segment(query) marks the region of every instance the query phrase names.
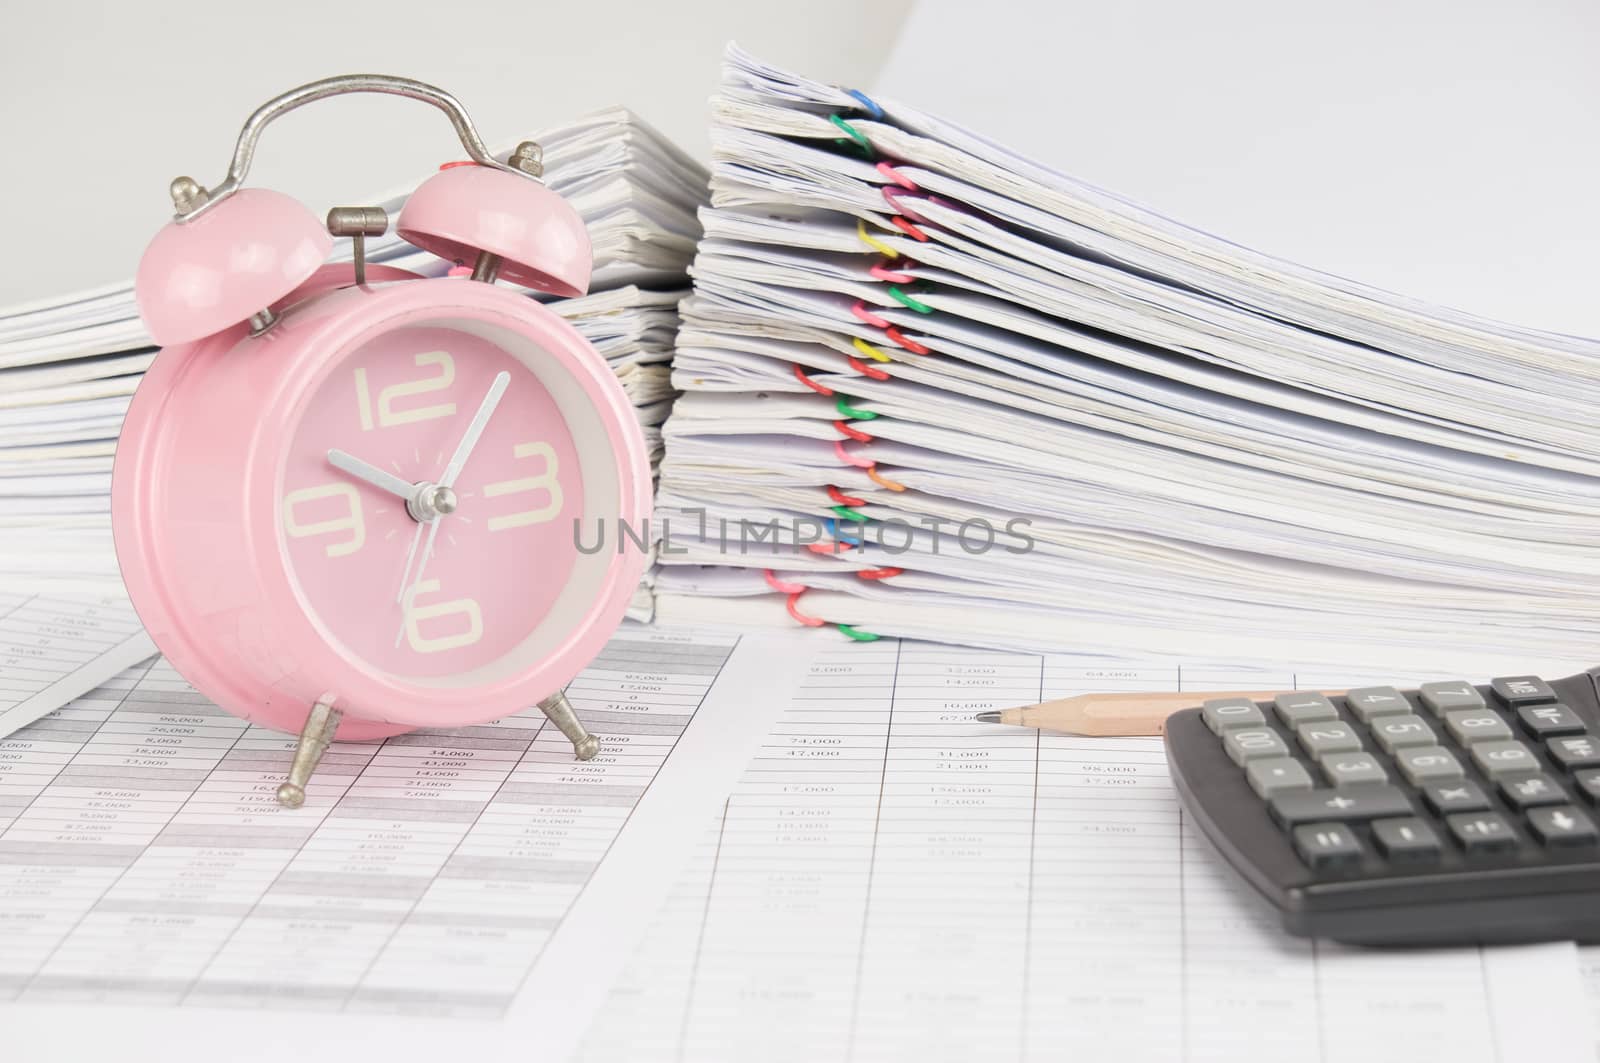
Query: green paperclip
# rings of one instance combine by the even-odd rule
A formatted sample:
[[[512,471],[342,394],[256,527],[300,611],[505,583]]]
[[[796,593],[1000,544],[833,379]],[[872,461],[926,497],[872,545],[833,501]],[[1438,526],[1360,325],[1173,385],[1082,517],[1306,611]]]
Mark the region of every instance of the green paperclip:
[[[842,417],[857,420],[874,420],[880,415],[875,412],[854,407],[848,404],[854,400],[839,393],[836,397],[836,408]]]
[[[875,152],[871,143],[867,137],[847,121],[837,114],[829,115],[829,120],[850,137],[862,150],[868,158],[874,157]]]
[[[929,314],[933,312],[933,308],[903,292],[897,287],[890,284],[887,288],[888,293],[909,308],[924,314]]]
[[[828,507],[838,515],[848,520],[855,521],[864,524],[870,521],[871,518],[848,506],[842,505],[833,505]]]
[[[847,624],[840,623],[836,625],[839,630],[853,640],[863,642],[876,641],[882,637],[878,634],[860,630]]]

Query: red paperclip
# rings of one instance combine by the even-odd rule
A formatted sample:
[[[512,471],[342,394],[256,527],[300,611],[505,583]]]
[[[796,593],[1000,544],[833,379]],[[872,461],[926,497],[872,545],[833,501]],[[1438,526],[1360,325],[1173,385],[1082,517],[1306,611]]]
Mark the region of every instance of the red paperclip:
[[[846,356],[850,366],[859,373],[872,379],[882,381],[891,379],[891,375],[886,371],[862,362],[853,356]]]
[[[883,264],[879,263],[869,267],[869,275],[881,281],[896,284],[907,284],[914,283],[916,279],[912,274],[887,269]],[[911,266],[911,262],[906,262],[902,265]]]
[[[894,577],[903,573],[903,569],[895,567],[887,567],[883,568],[860,570],[856,573],[859,578],[869,580],[880,580]]]
[[[827,485],[827,493],[834,503],[845,506],[860,506],[866,504],[866,499],[845,495],[837,486]]]
[[[798,594],[807,589],[805,585],[778,580],[774,571],[767,569],[762,571],[766,583],[776,591],[786,594]]]
[[[824,624],[824,620],[800,612],[796,604],[803,591],[790,593],[786,603],[787,610],[793,619],[809,627],[818,627]]]
[[[887,337],[901,347],[919,355],[928,355],[931,349],[904,336],[897,327],[891,325],[884,330]]]
[[[899,215],[889,217],[890,222],[920,242],[927,242],[930,238],[926,233]]]
[[[834,393],[832,389],[815,381],[806,374],[798,363],[792,363],[793,373],[798,380],[809,388],[825,396],[833,397]]]
[[[853,427],[843,420],[835,420],[831,423],[839,432],[849,438],[859,442],[867,443],[875,441],[874,436]]]
[[[863,300],[858,300],[851,306],[851,312],[859,319],[868,324],[880,329],[888,329],[892,324],[887,320],[874,314],[867,310]]]

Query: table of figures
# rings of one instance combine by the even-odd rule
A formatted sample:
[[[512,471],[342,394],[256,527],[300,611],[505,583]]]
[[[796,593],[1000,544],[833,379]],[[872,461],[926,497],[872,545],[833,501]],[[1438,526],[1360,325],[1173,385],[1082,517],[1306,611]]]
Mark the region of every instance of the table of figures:
[[[155,652],[144,633],[130,603],[123,597],[78,597],[0,593],[0,737],[38,718],[46,708],[52,708]],[[46,698],[54,690],[60,697],[34,709],[37,699]]]
[[[1496,1022],[1525,1023],[1505,986],[1531,974],[1548,990],[1577,975],[1570,945],[1532,956],[1512,950],[1387,953],[1353,950],[1285,937],[1270,910],[1246,892],[1184,820],[1157,738],[1092,739],[973,723],[973,713],[1086,691],[1261,689],[1328,686],[1335,677],[1307,672],[1156,666],[881,641],[823,653],[728,803],[585,1043],[585,1063],[646,1059],[709,1062],[1118,1060],[1122,1063],[1255,1059],[1364,1063],[1424,1059],[1497,1060]]]
[[[567,689],[573,704],[602,741],[594,760],[575,763],[569,742],[536,711],[481,726],[409,733],[378,743],[335,743],[321,763],[302,810],[282,810],[273,799],[293,752],[293,737],[247,725],[210,704],[160,659],[133,669],[0,744],[0,1002],[101,1001],[165,1006],[207,1005],[484,1016],[502,1015],[551,934],[684,732],[736,639],[646,632],[629,627]]]

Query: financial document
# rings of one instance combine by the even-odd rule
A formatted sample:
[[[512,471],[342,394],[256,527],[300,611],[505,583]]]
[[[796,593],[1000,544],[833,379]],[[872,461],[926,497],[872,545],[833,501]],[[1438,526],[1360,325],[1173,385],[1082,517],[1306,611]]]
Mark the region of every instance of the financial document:
[[[127,599],[121,596],[76,597],[48,594],[20,594],[0,592],[0,737],[21,728],[156,652]]]
[[[650,631],[629,625],[568,688],[569,698],[602,743],[596,759],[576,763],[569,742],[535,710],[481,726],[405,734],[377,743],[334,743],[313,778],[304,809],[280,809],[273,795],[289,764],[295,739],[229,716],[190,688],[162,658],[137,667],[0,743],[0,998],[7,1038],[31,1060],[86,1058],[87,1049],[115,1046],[119,1059],[186,1059],[174,1046],[193,1045],[193,1058],[212,1058],[205,1036],[246,1027],[237,1009],[277,1015],[228,1050],[229,1058],[345,1058],[337,1046],[358,1034],[367,1047],[479,1046],[476,1058],[521,1058],[560,1024],[507,1025],[551,995],[599,961],[624,903],[654,912],[679,866],[645,851],[610,868],[635,816],[649,820],[647,843],[691,851],[694,836],[736,779],[761,731],[741,750],[726,743],[760,688],[789,697],[779,655],[737,635]],[[589,911],[566,945],[560,970],[541,970],[596,884],[610,894],[609,911]],[[611,941],[619,968],[637,940]],[[100,1034],[82,1016],[118,1015]],[[710,793],[697,804],[682,800],[686,788]]]
[[[1253,689],[1335,685],[1333,676],[1223,672],[1196,667],[1132,668],[1069,658],[965,650],[886,641],[823,653],[724,809],[584,1044],[583,1060],[1050,1060],[1083,1058],[1137,1060],[1477,1061],[1564,1058],[1590,1039],[1572,945],[1395,953],[1357,950],[1287,937],[1184,820],[1155,739],[1087,739],[970,723],[974,712],[1092,690]]]

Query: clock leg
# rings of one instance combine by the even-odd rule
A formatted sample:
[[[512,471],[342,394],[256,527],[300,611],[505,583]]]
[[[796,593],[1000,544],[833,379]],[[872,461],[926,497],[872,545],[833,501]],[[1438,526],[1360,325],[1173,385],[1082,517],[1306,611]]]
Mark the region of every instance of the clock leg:
[[[280,785],[276,792],[277,801],[286,808],[300,808],[305,802],[305,788],[332,740],[343,713],[325,701],[318,701],[313,707],[299,737],[287,781]]]
[[[539,702],[538,706],[552,723],[556,725],[573,744],[577,760],[588,760],[595,756],[598,750],[598,740],[586,730],[563,691],[559,691]]]

